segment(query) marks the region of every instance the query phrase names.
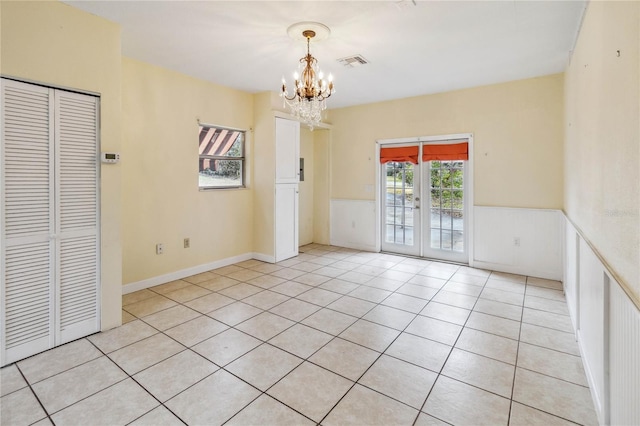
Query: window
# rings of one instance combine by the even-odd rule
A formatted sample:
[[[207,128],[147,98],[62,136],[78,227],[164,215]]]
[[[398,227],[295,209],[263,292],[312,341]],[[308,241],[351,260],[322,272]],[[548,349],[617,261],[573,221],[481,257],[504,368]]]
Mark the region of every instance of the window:
[[[201,124],[199,130],[199,189],[227,188],[240,188],[245,186],[245,131]]]

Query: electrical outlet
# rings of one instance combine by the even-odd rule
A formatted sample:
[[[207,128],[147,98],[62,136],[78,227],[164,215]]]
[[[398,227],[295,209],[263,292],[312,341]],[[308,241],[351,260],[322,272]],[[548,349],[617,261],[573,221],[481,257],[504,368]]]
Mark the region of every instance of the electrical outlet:
[[[189,248],[190,246],[190,239],[188,238],[184,238],[183,242],[184,248]]]
[[[156,246],[156,254],[159,255],[163,254],[164,248],[162,243],[158,243]]]
[[[518,247],[520,246],[520,237],[514,237],[514,245]]]

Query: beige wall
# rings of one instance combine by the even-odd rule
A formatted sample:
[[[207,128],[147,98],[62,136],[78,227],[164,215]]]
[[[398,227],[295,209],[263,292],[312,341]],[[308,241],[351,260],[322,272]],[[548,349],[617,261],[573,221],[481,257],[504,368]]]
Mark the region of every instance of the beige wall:
[[[640,172],[640,71],[639,67],[640,45],[640,2],[591,2],[588,7],[571,62],[566,72],[565,89],[566,102],[565,145],[565,210],[569,218],[582,232],[622,281],[623,285],[640,301]]]
[[[313,242],[320,244],[330,244],[330,184],[330,144],[331,130],[325,130],[317,129],[313,131],[314,185],[313,216]]]
[[[101,122],[100,138],[102,151],[121,151],[121,67],[120,30],[117,25],[58,2],[1,1],[1,44],[0,73],[20,79],[100,94]],[[102,293],[101,326],[103,330],[119,325],[121,321],[122,254],[121,249],[121,178],[122,164],[101,167],[101,273]]]
[[[561,208],[563,204],[563,133],[562,129],[563,107],[563,75],[558,74],[549,76],[443,93],[333,110],[329,111],[333,128],[331,138],[331,198],[372,200],[376,194],[364,188],[375,183],[375,140],[464,133],[474,133],[474,196],[476,205],[539,208]]]
[[[254,231],[254,237],[253,252],[268,256],[275,257],[274,222],[275,166],[275,121],[272,109],[272,93],[267,92],[254,95],[254,140],[253,163],[254,179],[253,183],[254,193],[253,227]]]
[[[253,95],[216,85],[128,58],[123,58],[122,94],[123,140],[122,157],[123,183],[123,280],[125,284],[251,252],[253,245],[253,189],[233,189],[200,191],[198,187],[198,118],[201,122],[249,130],[252,126]],[[157,243],[164,243],[164,254],[156,255],[155,248]],[[252,146],[252,133],[247,131],[247,148],[250,153]],[[191,248],[183,248],[183,238],[190,238]]]
[[[299,183],[299,245],[302,246],[314,242],[314,132],[310,131],[307,126],[301,124],[300,131],[300,157],[304,159],[304,176],[305,180]]]

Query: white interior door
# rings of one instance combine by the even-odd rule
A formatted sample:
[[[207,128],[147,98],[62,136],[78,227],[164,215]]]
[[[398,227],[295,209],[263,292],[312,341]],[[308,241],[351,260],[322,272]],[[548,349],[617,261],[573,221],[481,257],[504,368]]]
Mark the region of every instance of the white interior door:
[[[275,184],[275,195],[275,261],[278,262],[298,255],[298,184]]]
[[[420,197],[420,165],[405,161],[391,161],[381,165],[382,211],[382,250],[416,256],[420,256],[421,230]]]
[[[300,122],[275,117],[275,226],[274,238],[275,242],[274,256],[276,263],[298,255],[299,248],[298,244],[299,234],[299,190],[298,186],[300,169],[299,168],[300,144]]]
[[[279,118],[275,118],[276,123],[275,126],[276,139],[275,148],[275,180],[276,184],[285,183],[298,183],[300,170],[299,168],[300,132],[300,122]]]

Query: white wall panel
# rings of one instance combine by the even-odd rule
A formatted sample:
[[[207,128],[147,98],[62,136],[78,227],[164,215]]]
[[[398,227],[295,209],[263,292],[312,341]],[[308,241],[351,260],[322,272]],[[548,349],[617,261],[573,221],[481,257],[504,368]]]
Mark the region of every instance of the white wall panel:
[[[583,363],[600,423],[616,425],[640,425],[640,342],[640,312],[638,308],[626,294],[609,269],[570,221],[566,218],[565,227],[565,243],[564,287],[571,317],[577,329],[578,339]]]
[[[561,212],[557,210],[529,209],[475,206],[474,211],[473,266],[493,270],[557,280],[563,279],[562,244],[563,217]]]
[[[578,320],[579,316],[578,310],[579,306],[579,269],[579,235],[569,220],[565,220],[564,227],[565,236],[564,243],[564,263],[563,284],[566,300],[575,332],[579,326]]]
[[[610,330],[609,343],[610,407],[610,425],[640,425],[640,312],[615,281],[611,280],[610,295],[610,313],[609,322]]]
[[[585,241],[581,239],[579,250],[580,255],[579,266],[580,287],[579,298],[579,324],[578,335],[583,362],[596,407],[596,411],[601,415],[605,410],[605,339],[605,310],[604,303],[605,299],[604,272],[604,267]]]
[[[330,209],[330,241],[332,245],[370,251],[378,251],[378,247],[376,247],[376,217],[375,202],[366,200],[354,200],[332,199]]]

